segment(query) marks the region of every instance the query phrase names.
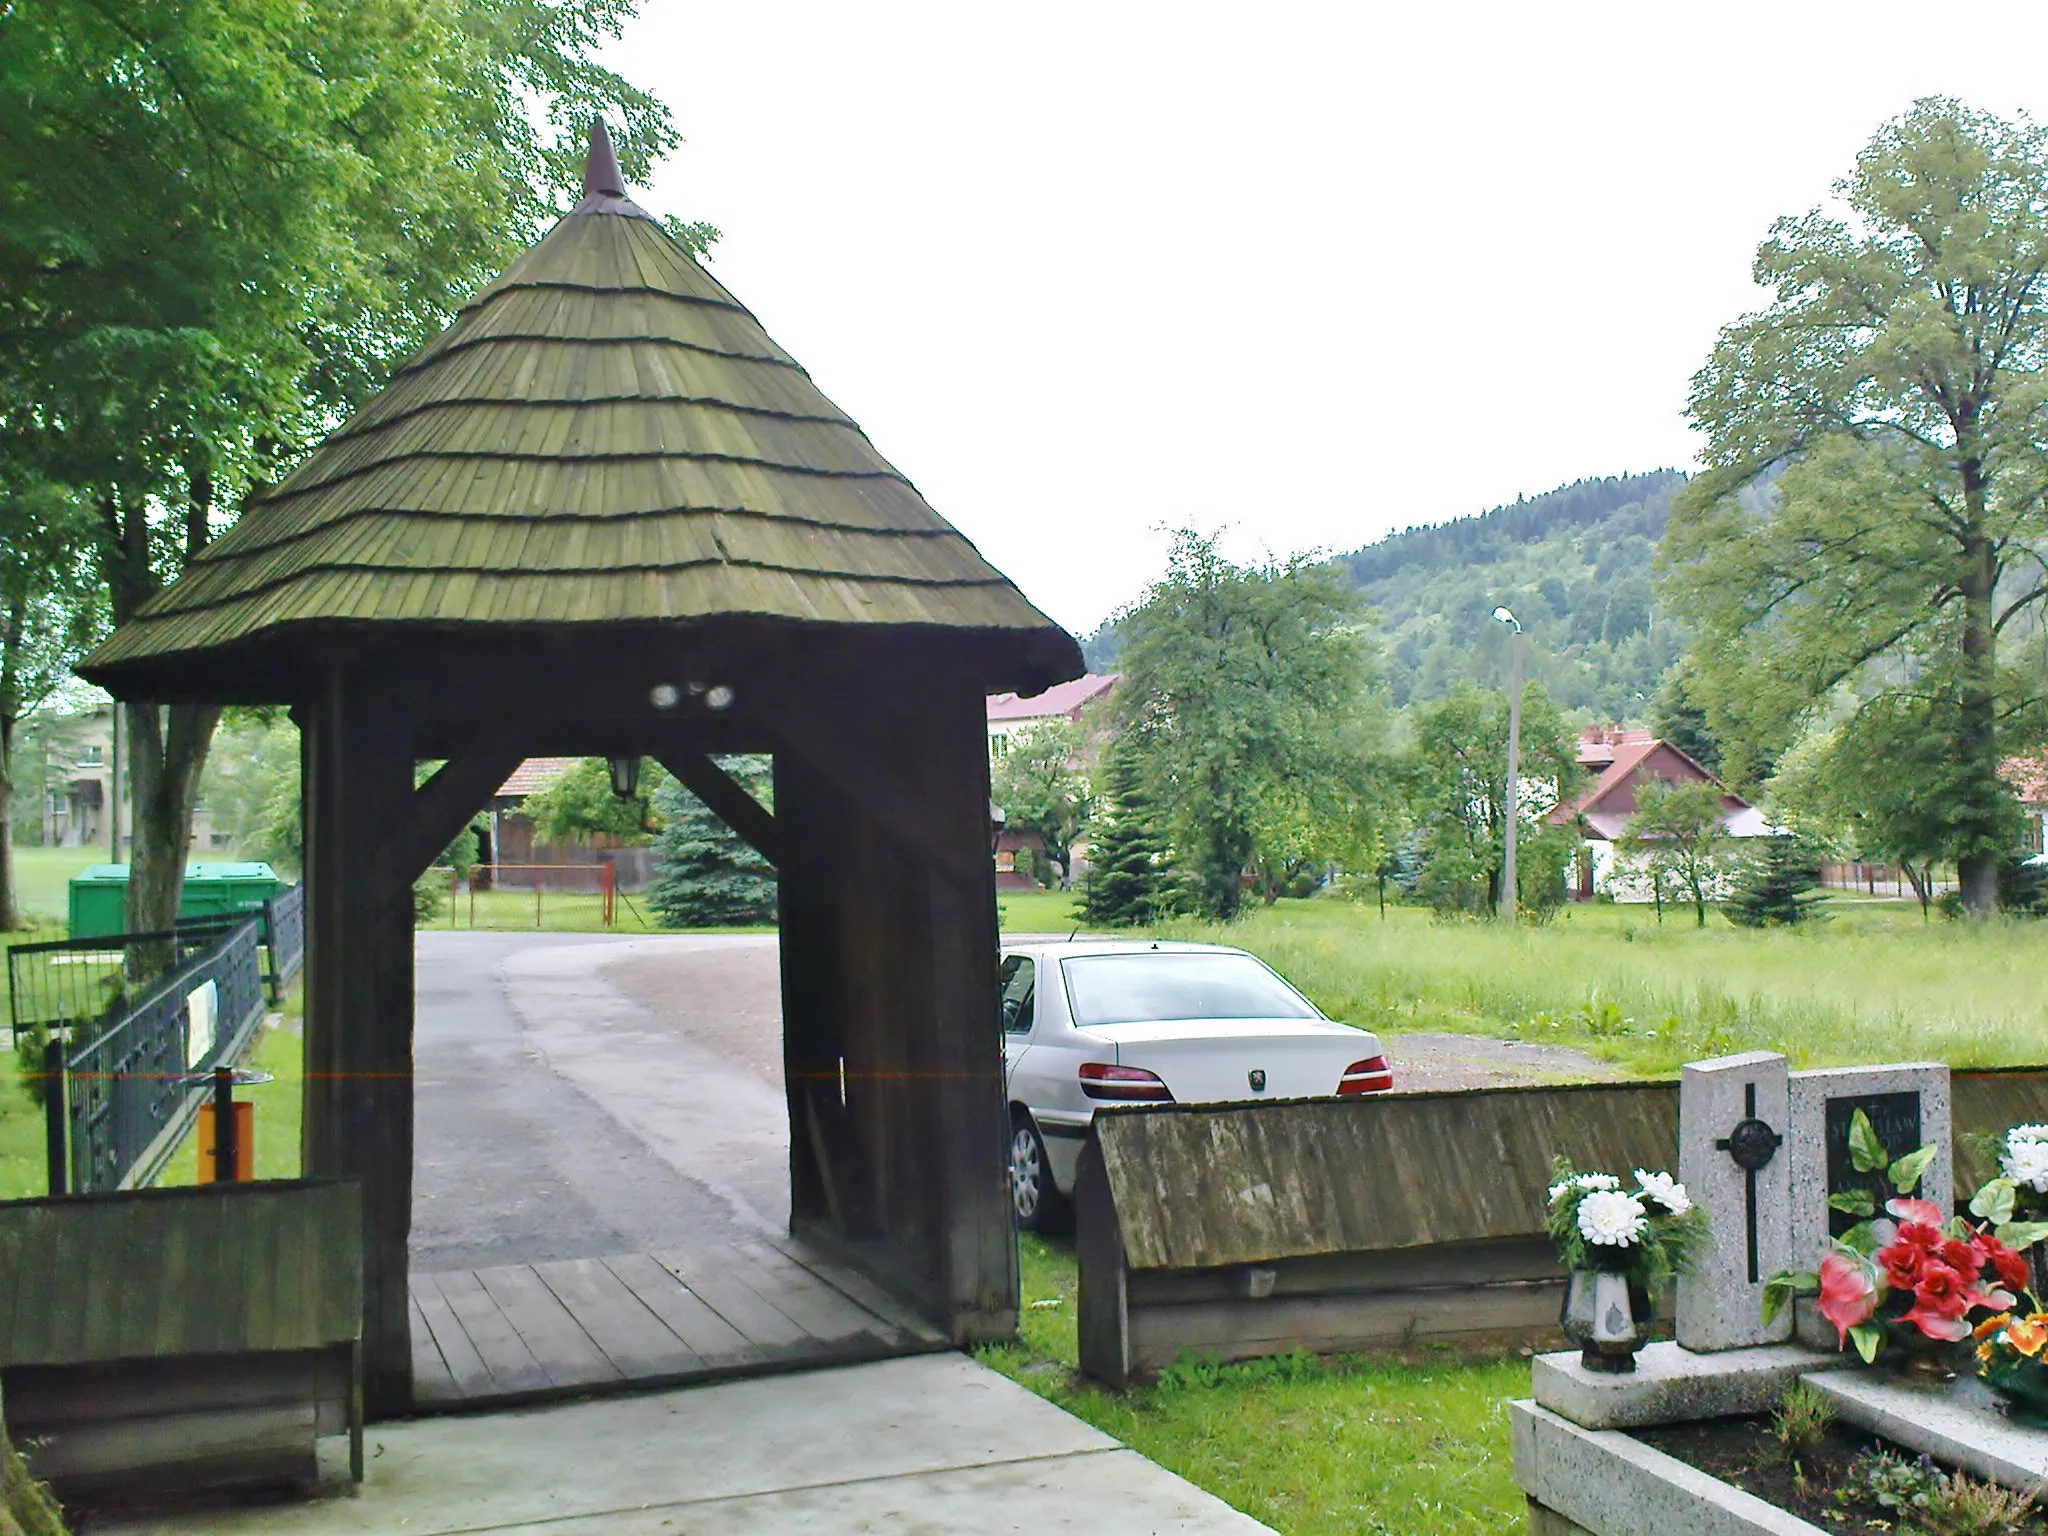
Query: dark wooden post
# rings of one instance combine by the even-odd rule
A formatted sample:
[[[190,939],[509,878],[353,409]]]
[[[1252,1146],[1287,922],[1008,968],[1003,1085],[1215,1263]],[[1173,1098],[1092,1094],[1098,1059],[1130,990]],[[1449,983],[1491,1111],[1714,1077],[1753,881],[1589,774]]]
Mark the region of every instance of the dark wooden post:
[[[983,694],[965,678],[939,677],[929,682],[916,761],[933,836],[974,856],[970,865],[980,876],[963,886],[958,869],[926,871],[933,1021],[929,1039],[937,1092],[930,1163],[942,1180],[943,1264],[955,1338],[967,1343],[1015,1332],[1019,1287],[1015,1233],[1007,1183],[1007,1118],[997,977],[999,939],[993,859],[990,850],[990,787]]]
[[[347,1177],[361,1181],[364,1219],[364,1388],[368,1410],[381,1415],[404,1411],[411,1403],[407,1267],[413,1147],[413,921],[410,889],[378,855],[386,837],[407,820],[414,768],[403,702],[377,687],[368,668],[341,665],[330,672],[323,694],[301,710],[307,939],[303,1164],[307,1177]]]

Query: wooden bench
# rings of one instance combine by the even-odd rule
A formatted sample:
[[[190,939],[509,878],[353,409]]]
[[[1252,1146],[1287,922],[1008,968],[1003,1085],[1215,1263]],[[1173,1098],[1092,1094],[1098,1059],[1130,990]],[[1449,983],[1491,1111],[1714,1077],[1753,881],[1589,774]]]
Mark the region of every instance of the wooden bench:
[[[353,1477],[362,1477],[361,1317],[362,1301],[361,1207],[358,1187],[351,1182],[273,1181],[0,1203],[0,1371],[9,1428],[34,1472],[70,1500],[309,1481],[317,1472],[316,1438],[346,1431]]]

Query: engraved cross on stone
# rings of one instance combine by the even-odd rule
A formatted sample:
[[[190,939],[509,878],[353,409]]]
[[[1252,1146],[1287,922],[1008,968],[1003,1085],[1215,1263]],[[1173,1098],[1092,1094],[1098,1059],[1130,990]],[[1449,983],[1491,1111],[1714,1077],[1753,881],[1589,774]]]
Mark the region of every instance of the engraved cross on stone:
[[[1757,1116],[1757,1092],[1755,1083],[1747,1083],[1744,1090],[1744,1117],[1727,1136],[1714,1141],[1716,1149],[1725,1151],[1746,1174],[1745,1209],[1747,1246],[1747,1275],[1752,1286],[1759,1281],[1759,1238],[1756,1200],[1757,1172],[1770,1163],[1782,1141],[1781,1135]]]

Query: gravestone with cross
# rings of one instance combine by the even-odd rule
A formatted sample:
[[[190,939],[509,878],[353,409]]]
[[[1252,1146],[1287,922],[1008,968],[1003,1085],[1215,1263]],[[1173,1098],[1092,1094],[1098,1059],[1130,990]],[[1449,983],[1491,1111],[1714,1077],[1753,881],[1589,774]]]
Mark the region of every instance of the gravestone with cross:
[[[1857,1169],[1850,1145],[1850,1132],[1858,1109],[1864,1112],[1889,1158],[1897,1158],[1931,1142],[1937,1149],[1913,1192],[1947,1214],[1954,1208],[1949,1068],[1939,1063],[1917,1062],[1790,1073],[1786,1137],[1791,1171],[1791,1270],[1814,1270],[1830,1243],[1863,1217],[1831,1206],[1830,1196],[1866,1193],[1875,1212],[1897,1193],[1882,1173]],[[1833,1350],[1837,1342],[1833,1328],[1802,1305],[1798,1330],[1802,1338]]]
[[[1762,1321],[1763,1285],[1773,1273],[1787,1267],[1794,1242],[1792,1161],[1782,1147],[1789,1121],[1789,1071],[1783,1055],[1759,1051],[1689,1063],[1681,1070],[1679,1180],[1708,1214],[1710,1246],[1692,1274],[1679,1278],[1676,1299],[1676,1341],[1688,1351],[1713,1352],[1782,1341],[1791,1333],[1792,1318],[1783,1315],[1767,1328]]]

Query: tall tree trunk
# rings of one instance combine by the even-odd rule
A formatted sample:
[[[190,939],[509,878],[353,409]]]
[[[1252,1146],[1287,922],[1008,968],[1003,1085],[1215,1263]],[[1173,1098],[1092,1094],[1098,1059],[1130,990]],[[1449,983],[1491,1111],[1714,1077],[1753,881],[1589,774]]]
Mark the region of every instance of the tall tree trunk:
[[[122,705],[127,726],[129,787],[132,809],[132,846],[126,908],[127,926],[131,932],[159,932],[173,927],[180,900],[187,848],[199,782],[221,712],[218,706],[133,704]]]
[[[0,624],[0,933],[24,926],[18,906],[12,848],[11,804],[14,791],[12,757],[18,714],[24,707],[20,639],[29,616],[26,596],[16,595]]]
[[[198,784],[221,711],[216,705],[129,703],[122,706],[127,727],[127,772],[132,813],[132,843],[126,909],[127,928],[134,932],[164,932],[175,924]],[[118,516],[111,498],[102,505],[102,515],[116,543],[110,571],[115,623],[125,623],[159,588],[151,562],[150,530],[139,500]],[[188,498],[184,521],[183,554],[187,564],[208,542],[213,482],[204,453],[196,453],[188,466]],[[143,957],[147,969],[156,970],[166,956]]]
[[[16,717],[0,705],[0,932],[12,931],[25,925],[18,907],[12,846],[11,803],[14,788],[11,769]]]
[[[1996,571],[1994,546],[1989,539],[1974,536],[1964,547],[1962,664],[1958,750],[1967,768],[1971,790],[1962,825],[1963,847],[1958,862],[1960,894],[1965,911],[1977,917],[1997,909],[1999,866],[1997,800],[2000,794],[1995,691],[1995,637],[1991,614]],[[1982,502],[1982,489],[1966,464],[1964,486],[1974,511]]]

